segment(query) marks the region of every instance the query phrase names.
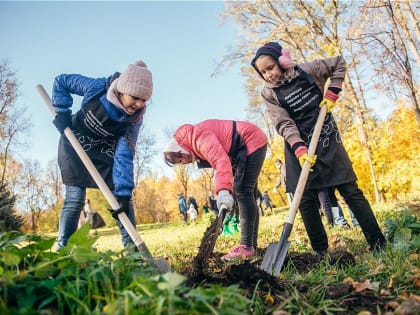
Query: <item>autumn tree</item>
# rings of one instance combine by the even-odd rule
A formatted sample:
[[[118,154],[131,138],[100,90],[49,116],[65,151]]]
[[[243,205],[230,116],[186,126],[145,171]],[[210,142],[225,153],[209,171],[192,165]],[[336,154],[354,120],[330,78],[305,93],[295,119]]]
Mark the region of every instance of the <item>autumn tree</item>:
[[[15,196],[12,195],[5,184],[0,184],[0,232],[7,231],[19,231],[22,225],[23,221],[22,217],[16,213],[14,206],[15,202]]]
[[[30,127],[28,119],[25,115],[25,110],[19,107],[17,103],[19,92],[18,93],[19,84],[17,80],[16,73],[11,70],[8,62],[3,60],[4,61],[0,61],[0,183],[2,184],[8,181],[8,177],[15,175],[14,173],[9,171],[9,166],[15,163],[16,165],[16,160],[14,156],[15,150],[25,144],[25,142],[22,136],[27,132]],[[12,181],[8,184],[12,185],[15,181]],[[15,188],[11,187],[12,191]]]
[[[364,62],[362,58],[354,59],[349,48],[347,37],[350,29],[347,25],[351,25],[352,18],[359,13],[359,8],[346,1],[323,1],[313,2],[298,0],[287,1],[233,2],[227,2],[223,16],[231,20],[238,25],[238,29],[240,41],[235,48],[224,60],[235,60],[242,64],[241,70],[247,77],[246,83],[250,98],[250,106],[262,106],[262,100],[259,94],[263,84],[250,65],[250,61],[257,48],[268,41],[279,41],[291,50],[294,61],[298,63],[309,61],[318,58],[325,58],[340,54],[346,59],[350,59],[342,100],[338,102],[336,112],[345,112],[344,116],[350,116],[347,120],[357,125],[362,139],[364,153],[371,164],[370,170],[371,178],[375,192],[376,201],[380,201],[377,191],[375,172],[372,159],[372,150],[369,145],[368,132],[365,128],[365,112],[370,110],[363,105],[363,96],[357,88],[354,82],[356,76],[352,71]],[[341,120],[337,119],[340,125]]]
[[[357,26],[349,38],[356,43],[364,47],[368,58],[374,69],[375,76],[371,78],[376,83],[378,88],[385,92],[395,103],[401,98],[406,99],[409,106],[415,114],[418,126],[420,126],[420,103],[418,87],[420,83],[418,75],[420,60],[420,27],[418,20],[415,16],[418,15],[418,3],[414,1],[368,0],[363,2],[360,15],[358,15]],[[360,21],[362,21],[363,28],[360,27]]]
[[[153,159],[157,152],[155,147],[156,141],[155,136],[150,134],[145,128],[143,124],[140,129],[137,141],[135,154],[134,161],[134,181],[135,185],[139,185],[141,179],[150,174],[151,170],[150,165]],[[134,209],[144,209],[147,205],[140,202],[148,192],[134,188],[133,193],[133,197]],[[153,196],[148,196],[146,200],[153,199]],[[141,194],[139,197],[137,194],[139,191]]]
[[[29,213],[29,222],[28,222],[33,233],[38,233],[38,222],[43,211],[48,209],[49,203],[48,201],[51,195],[51,192],[46,184],[44,173],[38,161],[24,160],[21,176],[21,181],[19,184],[20,188],[19,201],[24,212]]]
[[[141,206],[135,208],[137,223],[144,223],[167,222],[174,218],[174,214],[177,213],[177,207],[175,207],[176,197],[176,184],[171,183],[169,179],[165,177],[157,178],[156,174],[152,173],[137,184],[136,189],[135,198],[136,204]]]

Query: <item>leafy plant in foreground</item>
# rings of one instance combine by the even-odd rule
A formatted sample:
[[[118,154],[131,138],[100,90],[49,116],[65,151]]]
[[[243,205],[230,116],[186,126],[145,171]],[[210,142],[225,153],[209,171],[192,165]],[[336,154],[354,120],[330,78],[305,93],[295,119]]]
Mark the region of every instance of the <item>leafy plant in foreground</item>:
[[[399,210],[400,215],[397,219],[389,219],[385,221],[385,235],[388,241],[392,244],[394,248],[405,251],[411,249],[417,250],[420,249],[420,222],[418,222],[414,210],[410,209],[404,209]]]
[[[62,314],[202,314],[210,313],[219,314],[240,314],[249,313],[254,301],[249,300],[236,285],[226,288],[219,286],[189,288],[185,282],[186,278],[176,273],[158,274],[154,266],[143,260],[138,252],[97,252],[93,247],[97,237],[89,237],[89,227],[87,223],[71,237],[67,246],[55,252],[51,249],[56,240],[33,235],[23,235],[19,233],[0,233],[0,313],[5,315],[18,314],[39,314],[44,311]]]

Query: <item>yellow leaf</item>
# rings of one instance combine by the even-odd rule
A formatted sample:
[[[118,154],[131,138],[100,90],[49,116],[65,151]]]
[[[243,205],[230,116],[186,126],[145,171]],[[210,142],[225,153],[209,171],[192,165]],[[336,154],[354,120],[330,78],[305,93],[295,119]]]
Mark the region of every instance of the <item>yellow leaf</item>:
[[[379,273],[379,272],[385,270],[383,269],[387,269],[386,268],[385,264],[381,264],[377,266],[376,267],[372,272],[372,275],[375,275]]]
[[[343,279],[343,283],[348,283],[352,285],[354,285],[355,281],[350,277],[346,277],[348,278]]]
[[[274,299],[271,294],[268,294],[264,296],[264,301],[269,304],[272,305],[274,304]]]

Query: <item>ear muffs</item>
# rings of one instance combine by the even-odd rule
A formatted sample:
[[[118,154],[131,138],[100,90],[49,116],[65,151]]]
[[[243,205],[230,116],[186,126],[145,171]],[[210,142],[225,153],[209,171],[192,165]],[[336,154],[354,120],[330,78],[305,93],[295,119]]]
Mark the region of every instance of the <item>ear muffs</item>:
[[[285,48],[283,48],[281,52],[281,54],[278,60],[280,67],[284,70],[288,70],[291,66],[292,62],[291,61],[291,55],[289,50]]]

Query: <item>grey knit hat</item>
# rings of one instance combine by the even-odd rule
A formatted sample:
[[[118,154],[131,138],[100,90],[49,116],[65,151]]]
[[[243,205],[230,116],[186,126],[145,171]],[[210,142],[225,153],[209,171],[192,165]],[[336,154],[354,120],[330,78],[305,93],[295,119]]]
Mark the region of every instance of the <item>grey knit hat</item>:
[[[142,61],[138,61],[133,64],[128,65],[128,68],[122,73],[118,79],[117,86],[118,92],[123,93],[146,100],[146,101],[150,99],[152,94],[153,86],[152,77],[152,73],[147,69],[147,65]]]

